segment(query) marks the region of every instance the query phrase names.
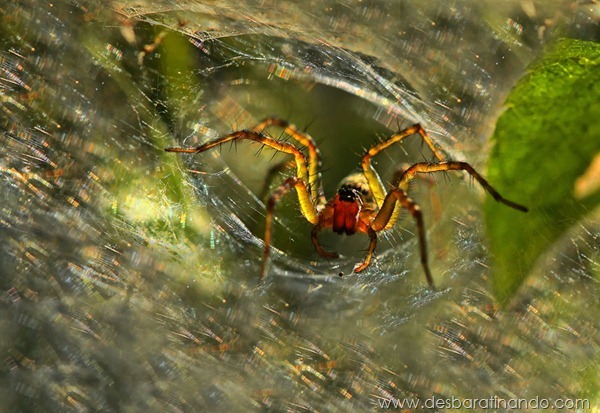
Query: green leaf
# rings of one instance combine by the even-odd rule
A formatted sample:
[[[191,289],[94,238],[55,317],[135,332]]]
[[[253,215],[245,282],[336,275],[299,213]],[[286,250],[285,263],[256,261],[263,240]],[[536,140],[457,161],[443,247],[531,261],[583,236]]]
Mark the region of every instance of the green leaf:
[[[493,287],[495,296],[501,304],[507,303],[525,280],[539,257],[562,235],[600,202],[600,173],[598,155],[600,151],[600,44],[564,38],[553,46],[531,67],[510,94],[506,102],[507,108],[498,121],[493,138],[495,145],[490,156],[488,176],[491,183],[510,199],[529,207],[529,213],[521,213],[493,201],[486,201],[485,212],[491,252],[494,260]]]

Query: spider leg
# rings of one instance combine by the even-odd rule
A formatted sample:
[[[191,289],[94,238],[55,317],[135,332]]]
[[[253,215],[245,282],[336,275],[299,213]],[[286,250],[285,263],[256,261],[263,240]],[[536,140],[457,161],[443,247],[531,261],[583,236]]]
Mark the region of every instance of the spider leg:
[[[285,133],[289,135],[296,140],[303,146],[307,148],[309,156],[308,163],[308,183],[313,201],[323,205],[326,201],[320,179],[320,169],[321,165],[320,158],[320,153],[314,139],[308,134],[298,131],[296,126],[280,118],[273,117],[265,119],[251,129],[256,132],[262,132],[270,126],[275,126],[283,129]]]
[[[220,138],[197,147],[189,147],[185,148],[179,147],[166,148],[165,151],[169,152],[186,153],[200,153],[219,146],[227,142],[235,142],[238,140],[248,140],[258,142],[281,152],[293,155],[297,168],[297,176],[286,179],[283,184],[276,189],[268,200],[267,207],[265,237],[264,241],[265,245],[260,275],[264,276],[266,268],[266,261],[269,255],[271,240],[271,230],[275,204],[294,186],[296,189],[302,215],[312,224],[317,224],[319,220],[318,213],[312,198],[306,184],[308,176],[305,156],[298,148],[291,144],[274,140],[274,139],[256,131],[242,130],[227,135]]]
[[[437,159],[441,161],[445,161],[441,151],[428,136],[420,124],[416,124],[396,133],[386,140],[371,147],[363,157],[361,163],[365,177],[366,177],[378,207],[381,208],[386,196],[386,193],[381,179],[371,164],[371,158],[387,148],[409,136],[418,134],[429,147]]]
[[[370,238],[370,242],[367,254],[363,262],[355,264],[353,272],[357,273],[362,271],[370,265],[377,243],[377,234],[375,230],[370,226],[367,231]]]
[[[419,206],[407,195],[405,191],[399,188],[394,188],[387,194],[379,211],[371,224],[370,229],[375,233],[389,227],[398,203],[403,207],[407,209],[414,218],[417,224],[420,250],[420,258],[428,284],[433,288],[433,279],[429,268],[427,248],[424,225],[422,214]]]
[[[260,199],[265,200],[268,193],[269,188],[271,185],[275,177],[280,173],[289,167],[294,167],[294,161],[290,160],[286,160],[276,164],[269,169],[265,178],[265,182],[262,189],[260,193]]]
[[[297,177],[304,182],[309,182],[309,178],[305,155],[294,145],[284,142],[278,141],[259,132],[246,130],[242,130],[227,135],[197,147],[185,147],[187,148],[178,147],[164,148],[167,152],[190,153],[200,153],[221,145],[230,141],[245,140],[255,141],[279,151],[295,156],[294,157],[297,168]],[[300,200],[300,204],[307,202],[312,204],[312,199],[307,191],[308,199],[304,200]],[[298,192],[299,196],[300,199],[300,192]]]
[[[331,252],[325,251],[319,242],[317,236],[318,232],[323,229],[323,225],[320,223],[313,227],[311,234],[311,239],[313,244],[316,249],[318,254],[326,258],[336,259],[339,258],[339,254],[335,252]]]
[[[442,211],[442,207],[440,197],[432,189],[436,182],[433,178],[421,175],[416,177],[427,184],[429,195],[429,202],[431,206],[433,215],[436,221],[441,217]],[[391,180],[392,188],[396,187],[404,173],[411,165],[406,163],[396,169]],[[391,219],[392,225],[388,224],[385,229],[389,229],[398,219],[401,210],[401,206],[397,205]],[[408,192],[408,188],[406,188],[406,192]]]
[[[430,163],[421,162],[423,163],[416,163],[404,171],[398,183],[398,187],[406,191],[409,181],[413,179],[418,173],[428,173],[442,171],[459,170],[463,170],[470,174],[495,200],[504,204],[512,208],[523,212],[527,212],[528,208],[505,198],[497,191],[469,164],[465,162],[452,162]]]
[[[297,177],[290,177],[283,182],[272,194],[268,201],[267,207],[264,242],[264,247],[263,258],[259,277],[263,278],[265,274],[267,262],[270,250],[272,230],[272,224],[274,213],[274,208],[278,201],[295,186],[298,195],[301,211],[305,218],[313,224],[317,224],[318,220],[318,214],[312,202],[306,185],[303,180]]]

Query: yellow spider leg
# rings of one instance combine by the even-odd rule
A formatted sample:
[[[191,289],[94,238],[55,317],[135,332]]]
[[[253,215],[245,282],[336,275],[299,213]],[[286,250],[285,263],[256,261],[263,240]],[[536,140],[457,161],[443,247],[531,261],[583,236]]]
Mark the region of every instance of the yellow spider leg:
[[[263,258],[260,273],[260,278],[264,277],[271,244],[272,223],[274,214],[274,209],[276,204],[291,188],[295,187],[296,189],[302,213],[307,220],[313,224],[317,224],[319,220],[317,212],[312,201],[307,187],[303,180],[297,177],[290,177],[280,186],[273,192],[267,204],[266,222],[265,226],[264,247]]]
[[[267,204],[267,208],[264,243],[265,244],[260,275],[264,276],[271,243],[271,232],[274,208],[279,199],[285,195],[292,187],[296,188],[301,211],[304,217],[313,224],[317,224],[319,220],[317,211],[313,203],[311,196],[305,183],[308,176],[305,157],[303,153],[293,145],[283,142],[277,141],[258,132],[246,130],[235,132],[197,147],[191,147],[185,148],[177,147],[167,148],[164,150],[168,152],[189,153],[200,153],[230,141],[238,139],[256,141],[279,151],[293,155],[295,159],[297,167],[297,177],[288,178],[284,183],[273,192]]]
[[[415,218],[417,224],[420,250],[420,258],[428,284],[433,288],[433,279],[429,267],[426,241],[424,225],[421,211],[419,206],[411,199],[407,195],[401,188],[393,188],[387,195],[383,203],[381,208],[371,224],[371,230],[376,232],[382,230],[387,227],[393,216],[398,203],[403,207],[407,209],[411,215]]]
[[[433,215],[437,220],[441,216],[442,208],[440,201],[439,196],[435,194],[431,188],[436,182],[431,178],[422,176],[421,179],[429,185],[430,201],[432,209]],[[405,171],[412,165],[406,164],[396,170],[391,180],[392,188],[397,187],[397,186]],[[395,225],[400,215],[402,208],[400,204],[396,204],[395,210],[391,217],[389,222],[384,229],[388,229]],[[402,189],[408,193],[408,186]]]
[[[376,246],[377,242],[377,235],[375,230],[371,226],[368,230],[368,234],[370,238],[370,242],[367,254],[363,262],[361,263],[357,263],[354,267],[354,272],[357,273],[362,271],[370,265]]]
[[[164,150],[168,152],[189,153],[201,153],[230,141],[239,140],[249,140],[258,142],[274,149],[294,156],[297,168],[297,177],[304,182],[308,182],[308,170],[306,164],[306,160],[305,156],[298,148],[291,144],[274,140],[274,139],[256,131],[242,130],[227,135],[197,147],[191,147],[185,148],[177,147],[167,148]]]
[[[417,163],[405,170],[398,184],[398,187],[405,190],[408,186],[409,181],[413,179],[417,173],[428,173],[441,171],[458,170],[463,170],[470,174],[495,200],[504,204],[512,208],[523,212],[527,212],[528,208],[522,205],[518,204],[503,197],[469,164],[465,162],[444,162],[440,163]]]
[[[261,132],[270,126],[276,126],[283,129],[285,133],[297,140],[300,144],[308,148],[309,157],[308,166],[308,170],[309,178],[307,182],[310,189],[312,200],[324,204],[326,201],[320,182],[320,175],[319,168],[321,167],[320,160],[320,153],[313,138],[309,135],[301,132],[297,130],[296,126],[282,119],[281,118],[267,118],[251,129],[256,132]]]
[[[361,163],[363,170],[375,199],[378,207],[381,208],[386,195],[381,179],[371,164],[371,158],[395,143],[399,142],[406,137],[417,134],[420,135],[436,157],[438,159],[443,162],[445,160],[441,152],[419,124],[415,124],[393,135],[386,140],[370,148],[363,158]]]

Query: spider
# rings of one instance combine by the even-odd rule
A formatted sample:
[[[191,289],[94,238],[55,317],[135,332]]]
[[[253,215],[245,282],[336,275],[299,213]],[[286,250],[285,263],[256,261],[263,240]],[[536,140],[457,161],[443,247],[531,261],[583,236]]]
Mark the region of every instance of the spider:
[[[275,206],[280,199],[292,189],[296,188],[301,214],[312,224],[311,239],[318,254],[327,258],[338,259],[338,253],[326,251],[319,242],[317,233],[328,228],[339,234],[352,235],[356,233],[367,233],[370,241],[365,259],[355,265],[353,271],[358,274],[370,265],[377,243],[377,233],[392,228],[397,221],[402,208],[406,209],[416,221],[420,250],[420,260],[429,286],[433,288],[433,279],[429,267],[424,225],[420,207],[408,196],[409,182],[419,174],[443,171],[466,171],[497,201],[517,210],[527,212],[527,208],[503,197],[467,162],[447,161],[419,123],[413,125],[394,134],[386,140],[372,146],[364,155],[361,162],[362,172],[353,173],[342,181],[336,195],[328,201],[325,197],[320,179],[320,155],[316,144],[311,136],[298,130],[294,125],[282,119],[273,117],[264,120],[251,129],[236,131],[197,147],[167,147],[166,152],[191,153],[202,153],[230,141],[247,140],[258,142],[273,149],[294,156],[296,175],[286,179],[269,197],[267,205],[263,257],[260,272],[261,279],[265,275],[271,244],[271,232]],[[378,174],[371,164],[371,159],[385,149],[411,135],[419,135],[437,158],[437,162],[419,162],[397,172],[394,177],[393,185],[387,193]],[[271,126],[278,127],[308,150],[308,158],[298,146],[282,140],[276,140],[265,131]],[[272,172],[281,169],[279,165],[272,168]]]

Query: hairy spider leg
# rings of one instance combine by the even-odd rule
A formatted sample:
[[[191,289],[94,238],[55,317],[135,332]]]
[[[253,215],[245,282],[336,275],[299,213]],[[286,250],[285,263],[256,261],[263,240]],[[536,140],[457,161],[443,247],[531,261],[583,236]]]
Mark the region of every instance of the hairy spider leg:
[[[386,140],[371,147],[363,157],[361,163],[364,174],[368,182],[378,207],[381,207],[386,196],[386,192],[381,179],[371,163],[371,158],[383,151],[395,143],[399,142],[405,138],[414,135],[419,135],[432,151],[436,158],[443,162],[445,159],[440,151],[426,133],[420,124],[416,124],[396,133]]]
[[[504,204],[512,208],[523,212],[527,212],[528,208],[505,198],[488,183],[486,179],[481,176],[471,165],[465,162],[449,162],[433,163],[421,162],[413,165],[404,171],[398,183],[398,187],[403,189],[408,187],[408,183],[419,173],[427,173],[443,171],[458,170],[463,170],[470,174],[496,201]]]
[[[527,212],[528,208],[507,199],[501,196],[471,165],[465,162],[452,162],[430,163],[423,162],[412,165],[403,172],[396,187],[389,192],[380,210],[370,226],[376,231],[389,227],[395,224],[397,217],[394,213],[396,200],[413,215],[417,222],[421,256],[421,260],[429,285],[433,287],[433,281],[428,264],[426,240],[422,216],[419,206],[407,196],[405,190],[408,186],[409,182],[416,177],[418,173],[427,173],[454,170],[464,170],[480,183],[485,190],[497,201],[522,212]]]
[[[238,140],[248,140],[255,141],[281,152],[293,155],[297,168],[297,177],[304,182],[308,182],[308,173],[305,156],[298,148],[291,144],[284,142],[278,141],[259,132],[247,130],[242,130],[224,136],[213,141],[209,142],[197,147],[174,147],[164,149],[168,152],[189,153],[200,153],[221,145],[228,142]],[[312,204],[312,199],[308,191],[305,192],[301,191],[298,195],[300,205]],[[312,223],[317,219],[305,215],[305,218]]]
[[[274,149],[294,156],[297,167],[297,176],[289,178],[275,191],[269,200],[266,219],[267,219],[265,241],[265,248],[263,256],[263,263],[261,269],[261,277],[264,276],[265,266],[265,257],[268,257],[270,246],[271,226],[273,214],[273,210],[276,202],[293,187],[295,186],[302,214],[311,224],[317,224],[319,220],[318,214],[306,184],[308,173],[304,154],[294,145],[283,142],[277,141],[259,132],[244,130],[235,132],[197,147],[186,147],[188,148],[176,147],[167,148],[164,150],[168,152],[187,153],[200,153],[208,150],[230,141],[239,140],[249,140],[258,142]]]
[[[366,177],[378,207],[381,208],[383,202],[386,196],[386,192],[382,183],[381,179],[371,163],[371,158],[395,143],[399,142],[405,138],[414,135],[419,135],[430,149],[436,158],[442,162],[446,160],[442,154],[442,152],[435,144],[427,134],[420,124],[416,124],[396,133],[386,140],[371,147],[363,157],[361,164]],[[393,222],[397,221],[402,209],[400,204],[397,204],[391,218]],[[390,229],[394,224],[390,224],[383,229]],[[408,188],[401,188],[407,193]]]
[[[300,143],[300,144],[308,149],[308,178],[307,183],[314,203],[325,204],[326,200],[320,179],[321,176],[320,171],[321,166],[320,153],[314,140],[309,134],[298,131],[295,125],[288,122],[282,119],[274,117],[270,117],[263,120],[251,129],[256,132],[262,132],[270,126],[275,126],[283,129],[285,133],[289,135]],[[287,164],[283,162],[272,169],[275,173],[284,168]]]
[[[308,194],[308,189],[304,181],[297,177],[289,177],[272,194],[268,200],[267,207],[265,230],[263,258],[259,277],[263,278],[265,274],[268,258],[270,251],[272,228],[272,224],[275,206],[279,200],[289,192],[289,190],[295,187],[299,196],[301,212],[311,224],[317,224],[319,220],[317,212],[314,205],[311,201]],[[302,198],[308,198],[307,202],[302,202]],[[300,194],[305,194],[301,199]]]
[[[420,258],[428,284],[433,288],[433,279],[429,268],[427,248],[424,224],[420,207],[407,195],[405,191],[399,188],[393,188],[386,196],[382,205],[379,211],[371,223],[371,230],[376,232],[385,229],[393,217],[395,211],[398,204],[402,207],[408,210],[415,220],[417,224],[420,252]],[[366,261],[370,261],[373,252],[369,248],[369,254]]]
[[[429,197],[429,202],[431,205],[433,216],[436,221],[439,220],[442,214],[442,206],[440,197],[432,189],[435,184],[435,180],[430,177],[421,175],[417,175],[416,178],[421,180],[426,183],[428,187]],[[411,165],[406,163],[399,167],[398,167],[392,176],[391,183],[391,188],[396,187],[401,178],[404,173]],[[395,212],[399,209],[397,205]]]

